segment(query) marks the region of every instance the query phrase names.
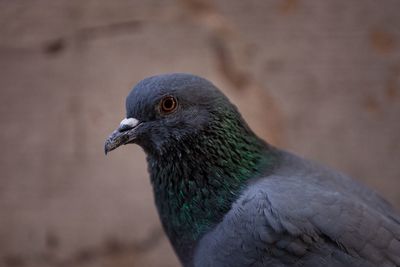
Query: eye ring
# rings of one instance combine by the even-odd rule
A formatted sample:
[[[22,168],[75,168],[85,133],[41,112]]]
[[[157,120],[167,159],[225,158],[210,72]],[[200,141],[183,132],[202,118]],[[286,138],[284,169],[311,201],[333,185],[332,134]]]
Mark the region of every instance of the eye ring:
[[[160,102],[160,111],[165,114],[167,114],[171,113],[176,110],[177,106],[177,99],[172,96],[165,96]]]

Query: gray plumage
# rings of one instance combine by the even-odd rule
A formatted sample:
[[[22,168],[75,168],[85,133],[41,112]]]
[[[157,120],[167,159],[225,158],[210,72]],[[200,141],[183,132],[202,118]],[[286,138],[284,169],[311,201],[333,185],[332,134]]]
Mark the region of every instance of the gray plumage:
[[[148,78],[138,83],[126,99],[127,117],[105,142],[105,153],[125,144],[136,143],[146,151],[149,172],[159,216],[165,231],[182,264],[187,267],[237,267],[285,266],[334,267],[371,266],[400,267],[400,218],[386,201],[373,191],[342,174],[269,145],[254,134],[243,119],[234,105],[208,80],[189,74],[167,74]]]
[[[389,204],[377,194],[344,175],[281,150],[283,157],[281,166],[268,176],[253,181],[234,204],[221,223],[200,241],[195,260],[197,266],[307,266],[312,267],[367,266],[400,266],[400,219]]]

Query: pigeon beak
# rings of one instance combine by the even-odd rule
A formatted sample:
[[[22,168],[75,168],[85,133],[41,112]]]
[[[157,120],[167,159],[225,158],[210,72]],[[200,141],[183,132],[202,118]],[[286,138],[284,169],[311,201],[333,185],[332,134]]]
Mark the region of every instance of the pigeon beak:
[[[121,121],[121,122],[119,127],[109,136],[105,142],[105,146],[104,148],[105,154],[117,148],[122,145],[127,145],[125,144],[131,143],[136,139],[137,133],[137,128],[140,124],[138,120],[133,118],[126,118]]]

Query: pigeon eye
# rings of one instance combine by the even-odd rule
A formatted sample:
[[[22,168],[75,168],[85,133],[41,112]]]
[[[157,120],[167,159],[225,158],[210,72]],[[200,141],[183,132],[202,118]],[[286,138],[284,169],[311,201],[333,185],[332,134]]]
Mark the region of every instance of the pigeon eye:
[[[166,113],[166,114],[169,113],[173,112],[177,107],[177,102],[175,98],[171,96],[166,96],[168,97],[165,97],[161,100],[160,107],[161,112]]]

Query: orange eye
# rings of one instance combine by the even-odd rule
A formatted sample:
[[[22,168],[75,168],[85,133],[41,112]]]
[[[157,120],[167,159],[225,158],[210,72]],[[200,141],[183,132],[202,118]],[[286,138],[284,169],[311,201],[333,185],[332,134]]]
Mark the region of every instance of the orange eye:
[[[160,105],[160,109],[162,112],[167,114],[173,112],[177,107],[177,102],[175,98],[171,96],[165,96],[161,101]]]

